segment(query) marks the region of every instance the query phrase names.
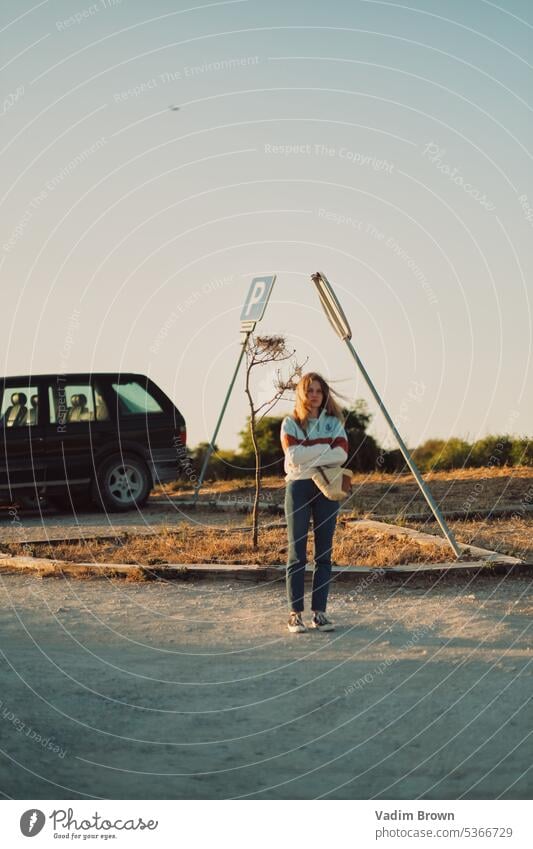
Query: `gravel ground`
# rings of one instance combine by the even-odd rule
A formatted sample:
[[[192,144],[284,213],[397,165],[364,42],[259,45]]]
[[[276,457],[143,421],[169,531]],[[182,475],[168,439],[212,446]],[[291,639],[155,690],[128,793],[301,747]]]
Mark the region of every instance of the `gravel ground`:
[[[533,729],[532,695],[531,580],[522,577],[449,575],[441,579],[419,576],[389,579],[367,576],[358,583],[332,586],[329,611],[338,625],[335,633],[291,635],[286,631],[284,584],[212,581],[132,584],[123,581],[48,579],[3,575],[0,614],[0,724],[1,744],[0,791],[11,798],[231,798],[530,799],[533,790],[531,733]]]
[[[142,533],[156,530],[160,526],[173,527],[185,522],[197,525],[219,525],[224,526],[246,524],[247,518],[241,514],[222,511],[192,509],[175,502],[154,499],[149,501],[142,510],[134,510],[124,514],[108,513],[97,511],[81,510],[74,515],[66,511],[62,512],[51,508],[41,511],[15,511],[11,513],[6,507],[0,511],[0,543],[5,543],[60,538],[77,538],[81,536],[102,535],[112,536],[118,532]]]

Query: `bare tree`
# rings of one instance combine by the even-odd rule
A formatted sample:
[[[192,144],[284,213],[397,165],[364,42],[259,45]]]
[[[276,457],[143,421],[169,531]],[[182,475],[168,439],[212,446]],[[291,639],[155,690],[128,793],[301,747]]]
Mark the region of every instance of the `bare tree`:
[[[297,382],[301,377],[305,363],[299,364],[296,359],[294,350],[288,349],[285,337],[281,336],[258,336],[250,335],[246,349],[246,376],[245,391],[248,398],[250,410],[250,430],[255,456],[255,491],[252,515],[252,542],[255,549],[258,545],[258,531],[259,503],[261,488],[261,456],[256,433],[257,423],[268,414],[279,401],[288,400],[287,395],[295,390]],[[252,377],[254,370],[259,366],[264,366],[274,363],[279,364],[289,362],[288,374],[284,377],[280,368],[276,369],[276,375],[272,383],[272,395],[265,401],[258,403],[254,400],[252,386]]]

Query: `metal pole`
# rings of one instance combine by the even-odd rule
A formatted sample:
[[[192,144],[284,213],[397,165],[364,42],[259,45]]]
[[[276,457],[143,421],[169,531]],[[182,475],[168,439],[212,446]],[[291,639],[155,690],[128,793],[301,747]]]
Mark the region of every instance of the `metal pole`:
[[[461,557],[461,550],[456,541],[453,533],[447,524],[431,494],[402,438],[397,430],[372,381],[349,338],[344,339],[371,392],[395,437],[405,460],[417,482],[420,489],[457,558]]]
[[[244,336],[238,361],[224,401],[211,441],[208,447],[199,478],[194,491],[194,498],[197,499],[202,485],[210,458],[214,450],[216,440],[235,382],[245,353],[248,340],[255,326],[255,322],[253,322],[253,327],[244,329],[243,332]]]

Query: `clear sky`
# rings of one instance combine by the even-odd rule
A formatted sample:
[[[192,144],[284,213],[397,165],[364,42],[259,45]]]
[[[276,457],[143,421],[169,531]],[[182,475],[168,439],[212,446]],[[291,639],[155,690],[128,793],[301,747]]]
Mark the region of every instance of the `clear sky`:
[[[372,432],[387,443],[385,426],[348,353],[323,316],[309,274],[320,268],[329,276],[351,322],[354,343],[408,444],[454,435],[473,439],[490,432],[533,433],[531,296],[533,225],[532,133],[533,7],[525,0],[415,0],[407,3],[359,0],[314,4],[300,0],[235,0],[211,3],[123,0],[2,3],[0,28],[3,99],[1,119],[1,192],[2,374],[119,369],[147,373],[172,397],[187,418],[190,445],[210,437],[238,354],[240,309],[253,275],[275,272],[279,276],[260,332],[284,334],[313,370],[321,371],[349,400],[365,397],[375,415]],[[248,411],[239,379],[217,443],[233,447]],[[270,372],[259,377],[258,395],[268,395]]]

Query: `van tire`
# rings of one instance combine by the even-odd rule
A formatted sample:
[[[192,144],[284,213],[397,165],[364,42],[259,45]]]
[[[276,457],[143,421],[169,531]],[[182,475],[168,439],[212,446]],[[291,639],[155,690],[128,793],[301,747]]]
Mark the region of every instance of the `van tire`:
[[[97,470],[96,478],[93,484],[93,501],[106,512],[124,512],[144,506],[152,487],[151,475],[144,461],[132,454],[115,454],[102,461]]]

